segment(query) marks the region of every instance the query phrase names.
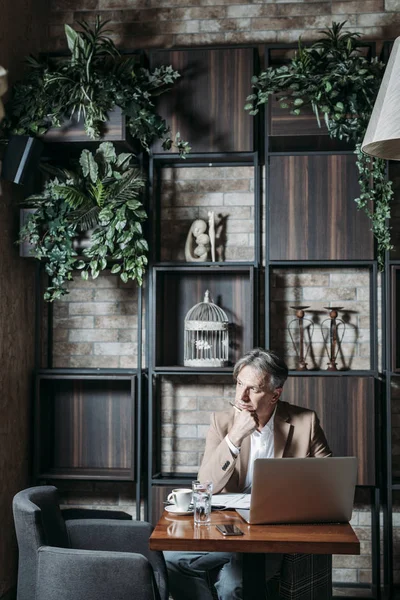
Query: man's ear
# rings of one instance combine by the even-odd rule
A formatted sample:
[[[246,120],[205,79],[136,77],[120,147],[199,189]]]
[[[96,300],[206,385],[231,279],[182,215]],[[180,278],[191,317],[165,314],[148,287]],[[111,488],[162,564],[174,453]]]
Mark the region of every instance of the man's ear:
[[[280,397],[282,392],[282,388],[276,388],[274,391],[273,396],[271,402],[273,404],[277,403]]]

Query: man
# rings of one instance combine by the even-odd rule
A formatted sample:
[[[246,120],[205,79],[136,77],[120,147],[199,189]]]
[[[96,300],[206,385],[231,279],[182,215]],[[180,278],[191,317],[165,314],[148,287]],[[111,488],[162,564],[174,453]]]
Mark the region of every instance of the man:
[[[236,382],[235,402],[231,410],[211,414],[211,425],[207,435],[205,451],[198,477],[199,481],[212,480],[214,493],[251,492],[254,459],[259,458],[312,457],[326,457],[332,455],[315,412],[280,401],[282,389],[288,375],[288,368],[284,361],[272,351],[256,348],[243,356],[235,365],[233,375]],[[215,586],[220,600],[243,600],[241,555],[230,553],[191,553],[165,552],[170,582],[170,590],[174,600],[212,600],[210,575],[220,570]],[[280,567],[282,555],[266,554],[266,570],[267,580],[273,577]]]

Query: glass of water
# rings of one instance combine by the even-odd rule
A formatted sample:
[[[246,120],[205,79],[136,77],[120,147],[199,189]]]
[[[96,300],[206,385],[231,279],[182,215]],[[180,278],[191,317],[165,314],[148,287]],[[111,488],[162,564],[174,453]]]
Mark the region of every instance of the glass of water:
[[[209,525],[211,522],[211,506],[213,485],[211,481],[199,482],[201,481],[193,481],[192,484],[194,512],[194,521],[195,525]]]

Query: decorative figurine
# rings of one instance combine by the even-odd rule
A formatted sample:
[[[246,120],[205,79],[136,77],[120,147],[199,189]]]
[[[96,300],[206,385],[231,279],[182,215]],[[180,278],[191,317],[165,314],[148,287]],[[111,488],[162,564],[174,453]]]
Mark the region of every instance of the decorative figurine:
[[[189,230],[185,245],[185,258],[187,262],[203,262],[207,260],[208,253],[210,245],[210,238],[206,232],[207,228],[205,220],[197,219],[192,224]]]
[[[296,312],[296,318],[292,319],[287,326],[289,334],[295,350],[298,362],[297,370],[307,370],[307,363],[305,360],[310,349],[314,328],[314,323],[309,319],[305,317],[305,309],[310,308],[309,306],[291,306]],[[306,333],[307,339],[304,338]]]
[[[321,324],[321,330],[329,360],[327,371],[338,371],[336,361],[344,335],[346,329],[346,325],[342,319],[338,318],[338,311],[344,307],[323,307],[329,311],[329,318],[325,319]],[[327,323],[329,323],[329,327],[328,329]]]
[[[211,256],[212,262],[215,262],[215,222],[214,211],[210,211],[209,213],[208,211],[209,223],[209,232],[208,232],[210,240],[211,250]]]

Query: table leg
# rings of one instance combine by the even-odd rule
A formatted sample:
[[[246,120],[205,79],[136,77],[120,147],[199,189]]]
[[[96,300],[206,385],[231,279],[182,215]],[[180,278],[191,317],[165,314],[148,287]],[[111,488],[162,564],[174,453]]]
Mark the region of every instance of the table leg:
[[[243,592],[244,600],[265,600],[265,554],[249,553],[243,553]]]

